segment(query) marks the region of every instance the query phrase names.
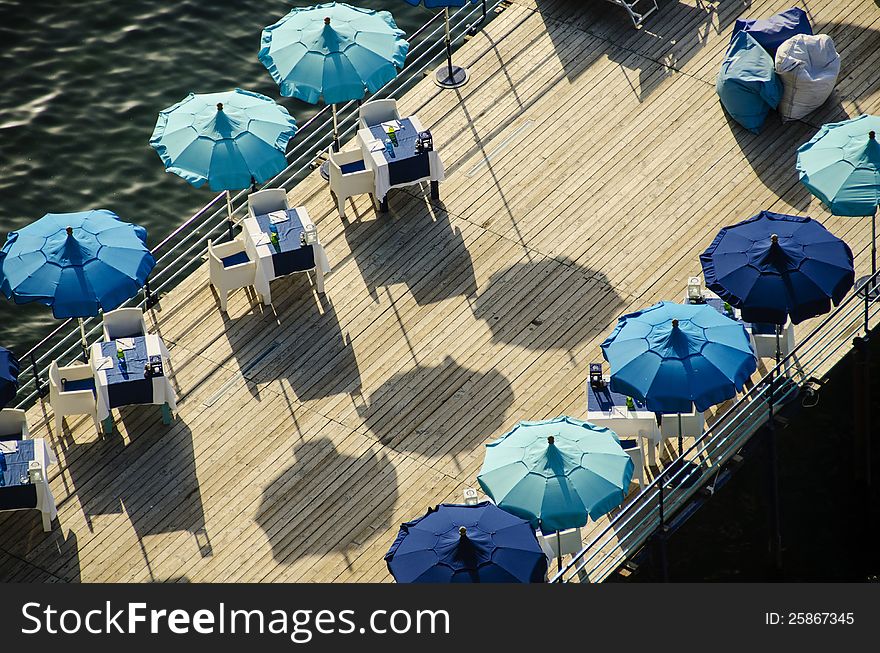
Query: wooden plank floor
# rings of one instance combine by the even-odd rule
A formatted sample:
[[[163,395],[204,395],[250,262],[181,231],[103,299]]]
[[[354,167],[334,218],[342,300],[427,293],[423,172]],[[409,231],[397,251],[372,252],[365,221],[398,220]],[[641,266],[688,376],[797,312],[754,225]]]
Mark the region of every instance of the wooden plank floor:
[[[162,427],[157,409],[124,409],[112,436],[99,438],[86,419],[74,419],[58,434],[48,405],[39,404],[28,413],[33,434],[48,438],[60,458],[51,479],[60,514],[52,533],[42,534],[37,513],[0,514],[0,580],[21,581],[389,581],[382,557],[401,523],[439,502],[460,500],[463,487],[474,486],[486,443],[522,419],[585,414],[583,384],[588,362],[601,360],[599,346],[619,315],[663,299],[680,299],[688,276],[699,273],[698,256],[720,228],[764,209],[813,215],[852,245],[860,273],[868,265],[869,222],[829,216],[796,180],[794,152],[822,123],[880,109],[880,7],[864,0],[819,0],[806,3],[816,31],[831,33],[844,60],[840,81],[832,100],[805,120],[783,125],[773,114],[758,137],[727,120],[714,93],[714,77],[736,16],[764,16],[789,7],[791,0],[726,1],[666,0],[641,30],[633,30],[624,13],[605,2],[517,0],[455,55],[471,72],[471,82],[457,91],[441,91],[426,79],[401,100],[402,114],[417,113],[431,128],[448,170],[440,202],[430,202],[419,188],[392,193],[389,215],[378,217],[364,197],[349,206],[347,221],[340,220],[324,183],[314,174],[291,192],[291,202],[309,207],[334,270],[320,299],[302,275],[273,283],[274,310],[265,310],[243,291],[232,295],[228,318],[220,314],[204,265],[164,298],[147,319],[170,347],[181,413],[171,427]]]

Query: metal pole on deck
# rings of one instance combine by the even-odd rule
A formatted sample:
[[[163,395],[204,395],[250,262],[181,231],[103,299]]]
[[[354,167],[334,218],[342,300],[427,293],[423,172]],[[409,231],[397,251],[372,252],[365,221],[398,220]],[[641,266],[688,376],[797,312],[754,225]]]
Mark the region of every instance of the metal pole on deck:
[[[81,337],[81,345],[85,361],[88,361],[89,358],[88,353],[88,345],[86,337],[83,318],[78,318],[79,325]]]
[[[234,230],[233,232],[234,223],[232,207],[231,200],[231,191],[226,189],[226,200],[228,215],[228,225],[230,241],[234,239]]]
[[[769,420],[768,425],[768,444],[770,499],[770,537],[769,548],[774,567],[779,572],[782,568],[782,547],[778,473],[777,448],[774,419],[775,379],[778,364],[771,372],[768,405]],[[777,335],[780,328],[777,324]],[[780,356],[777,351],[777,362]]]
[[[338,120],[336,104],[334,102],[331,106],[333,124],[333,151],[338,152],[340,148],[338,132]]]
[[[658,482],[659,498],[659,529],[654,533],[656,561],[656,565],[659,569],[659,574],[662,582],[669,582],[668,558],[667,541],[667,528],[665,523],[664,504],[664,495],[665,471],[662,471]]]
[[[467,70],[458,66],[454,66],[452,62],[451,45],[451,32],[449,18],[449,8],[444,6],[445,32],[445,41],[447,64],[444,68],[443,64],[436,70],[434,81],[440,87],[446,89],[452,89],[457,88],[465,84],[468,80],[469,74]]]

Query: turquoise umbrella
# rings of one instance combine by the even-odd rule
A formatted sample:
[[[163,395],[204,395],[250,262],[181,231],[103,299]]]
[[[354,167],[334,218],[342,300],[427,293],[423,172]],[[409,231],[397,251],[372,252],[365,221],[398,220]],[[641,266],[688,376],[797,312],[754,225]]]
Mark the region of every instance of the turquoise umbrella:
[[[402,30],[398,29],[390,13],[354,7],[343,3],[331,2],[303,8],[295,8],[280,20],[263,30],[259,58],[279,86],[282,96],[295,97],[313,105],[321,101],[332,105],[334,129],[334,148],[339,148],[336,104],[364,98],[367,91],[374,93],[397,76],[399,68],[403,67],[409,45]]]
[[[234,91],[205,94],[191,94],[180,102],[160,112],[150,143],[164,163],[167,171],[175,173],[196,187],[200,187],[207,183],[213,191],[226,191],[229,217],[232,221],[230,190],[244,189],[272,178],[286,167],[285,149],[289,141],[296,133],[296,122],[286,109],[263,95],[240,89]]]
[[[634,471],[632,459],[621,447],[615,432],[565,415],[551,420],[534,422],[521,422],[499,439],[488,444],[484,463],[477,480],[483,490],[501,508],[531,522],[532,526],[546,533],[584,526],[589,518],[596,520],[623,502]]]
[[[876,213],[880,200],[880,143],[877,139],[877,134],[880,130],[880,116],[862,115],[854,119],[824,125],[810,141],[798,148],[796,168],[804,185],[825,204],[832,214],[843,216],[872,216],[872,274],[876,272]]]

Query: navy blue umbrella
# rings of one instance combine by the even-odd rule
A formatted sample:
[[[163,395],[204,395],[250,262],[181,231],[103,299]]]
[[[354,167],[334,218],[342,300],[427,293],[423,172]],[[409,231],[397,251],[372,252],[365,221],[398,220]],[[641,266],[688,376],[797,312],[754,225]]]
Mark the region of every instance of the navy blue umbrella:
[[[853,255],[849,246],[831,233],[820,223],[809,218],[762,211],[757,215],[740,223],[723,228],[700,258],[707,287],[728,303],[740,309],[743,321],[783,325],[789,317],[794,324],[830,311],[832,302],[838,305],[854,283]]]
[[[18,378],[20,371],[20,365],[18,360],[12,352],[0,346],[0,408],[5,407],[9,402],[13,400],[19,387]]]
[[[547,560],[539,545],[534,531],[527,521],[508,513],[488,501],[473,505],[443,504],[427,512],[424,516],[401,525],[397,538],[384,557],[390,572],[398,583],[521,583],[544,582],[547,570]]]

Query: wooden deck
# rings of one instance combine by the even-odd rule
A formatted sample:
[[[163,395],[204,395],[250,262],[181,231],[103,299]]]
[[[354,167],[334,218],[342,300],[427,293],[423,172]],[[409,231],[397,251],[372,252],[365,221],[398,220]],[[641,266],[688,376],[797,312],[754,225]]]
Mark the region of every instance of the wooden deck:
[[[291,192],[291,202],[309,207],[334,270],[320,299],[302,275],[274,282],[275,311],[266,311],[243,292],[232,295],[228,319],[221,315],[204,266],[163,299],[147,320],[169,345],[181,412],[171,427],[162,426],[157,409],[124,409],[113,436],[98,437],[88,419],[73,419],[64,433],[55,433],[49,404],[34,406],[29,415],[33,435],[48,437],[61,462],[51,473],[60,516],[52,533],[43,534],[37,512],[0,515],[0,581],[389,581],[382,557],[401,522],[422,514],[429,505],[461,499],[463,487],[474,486],[486,443],[520,420],[585,414],[584,383],[588,362],[601,360],[599,345],[621,313],[682,295],[687,277],[699,273],[698,256],[720,228],[766,209],[816,216],[854,248],[860,273],[868,266],[869,221],[830,217],[796,180],[794,151],[822,123],[880,109],[880,6],[869,0],[808,0],[814,30],[832,35],[844,61],[836,96],[807,120],[783,126],[774,114],[758,137],[727,121],[714,92],[714,78],[736,16],[764,16],[788,7],[791,1],[666,0],[642,30],[634,30],[624,12],[603,1],[517,0],[455,55],[471,71],[471,81],[459,91],[441,91],[426,78],[401,101],[402,114],[416,113],[431,128],[448,170],[439,203],[418,190],[392,192],[388,216],[376,216],[363,196],[340,222],[325,184],[314,174]]]

